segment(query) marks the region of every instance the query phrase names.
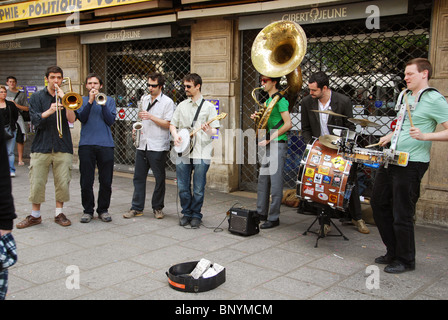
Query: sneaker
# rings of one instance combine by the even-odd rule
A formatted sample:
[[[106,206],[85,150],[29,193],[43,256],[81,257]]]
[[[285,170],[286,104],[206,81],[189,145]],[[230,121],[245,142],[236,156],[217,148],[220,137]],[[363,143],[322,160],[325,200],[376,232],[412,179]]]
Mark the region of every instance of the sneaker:
[[[16,176],[15,172],[10,172],[10,177],[15,177]]]
[[[144,215],[142,211],[137,211],[132,209],[127,212],[123,214],[123,218],[127,218],[127,219],[136,217]]]
[[[82,223],[89,223],[92,219],[92,215],[87,213],[84,213],[81,218],[80,221]]]
[[[190,222],[191,227],[194,228],[199,228],[202,222],[201,219],[197,218],[193,218]]]
[[[179,226],[185,226],[189,224],[191,220],[191,217],[189,217],[183,216],[180,220],[179,224],[181,225]]]
[[[356,221],[354,220],[352,220],[352,222],[357,228],[359,232],[365,234],[369,234],[370,232],[370,231],[366,225],[364,221],[364,220],[361,219]]]
[[[66,227],[71,225],[71,221],[68,219],[66,217],[63,213],[60,213],[59,215],[55,217],[55,223],[56,223],[62,226]]]
[[[26,228],[35,225],[40,224],[42,221],[41,217],[36,218],[31,215],[28,215],[26,218],[16,225],[17,228],[20,229]]]
[[[154,215],[156,219],[162,219],[164,218],[164,214],[162,210],[154,210]]]
[[[103,212],[105,213],[99,214],[99,218],[104,222],[111,222],[112,220],[112,219],[109,213],[107,212]]]

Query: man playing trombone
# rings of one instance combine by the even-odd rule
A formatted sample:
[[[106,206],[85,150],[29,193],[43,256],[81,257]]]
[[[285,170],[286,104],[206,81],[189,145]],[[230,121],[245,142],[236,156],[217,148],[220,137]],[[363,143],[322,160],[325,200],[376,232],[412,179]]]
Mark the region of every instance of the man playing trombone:
[[[59,100],[64,97],[64,93],[60,88],[63,81],[63,70],[57,66],[52,66],[47,69],[45,77],[48,83],[47,87],[33,94],[30,99],[30,119],[36,130],[35,136],[31,147],[30,174],[30,194],[29,199],[32,204],[32,213],[17,225],[17,228],[25,228],[41,223],[41,203],[45,202],[45,188],[50,167],[51,165],[54,178],[56,207],[55,214],[55,222],[63,226],[69,226],[71,223],[63,213],[63,204],[69,200],[69,185],[71,178],[71,174],[73,151],[73,146],[68,122],[73,123],[76,119],[75,111],[63,107]]]
[[[114,162],[114,143],[111,131],[111,127],[115,121],[116,115],[116,105],[114,99],[99,92],[103,85],[101,77],[93,73],[89,73],[86,78],[86,88],[88,92],[88,96],[84,97],[82,106],[77,112],[78,118],[82,124],[78,151],[79,157],[80,180],[82,205],[84,210],[80,220],[81,224],[90,222],[93,216],[95,203],[93,188],[95,173],[95,168],[98,167],[99,186],[97,212],[100,219],[105,222],[110,222],[112,219],[108,211],[111,199]]]

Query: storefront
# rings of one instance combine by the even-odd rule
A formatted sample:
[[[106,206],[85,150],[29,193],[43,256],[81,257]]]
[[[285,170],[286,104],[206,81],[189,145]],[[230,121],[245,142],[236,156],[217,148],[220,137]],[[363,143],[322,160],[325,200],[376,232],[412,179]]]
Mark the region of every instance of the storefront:
[[[5,1],[0,8],[0,78],[12,74],[18,78],[19,86],[44,86],[43,76],[48,65],[57,63],[72,80],[74,91],[84,94],[84,79],[88,72],[98,72],[105,81],[104,92],[116,99],[118,111],[117,121],[113,130],[116,143],[116,162],[118,170],[132,171],[134,150],[130,136],[131,125],[136,119],[135,103],[144,91],[145,76],[151,71],[159,71],[165,74],[168,80],[166,91],[176,103],[186,98],[181,87],[182,77],[189,71],[200,73],[204,82],[202,92],[207,99],[215,100],[221,111],[229,114],[223,122],[209,175],[208,186],[221,191],[255,190],[257,178],[257,165],[249,157],[249,146],[242,144],[243,155],[239,158],[237,149],[225,135],[227,129],[244,131],[254,126],[249,116],[257,107],[251,96],[252,89],[259,86],[259,75],[251,63],[251,46],[256,36],[263,27],[276,20],[290,20],[299,23],[305,31],[308,45],[307,52],[301,64],[303,75],[303,88],[292,111],[293,129],[290,134],[288,158],[284,174],[286,187],[294,187],[301,153],[305,147],[300,134],[300,100],[306,93],[307,79],[312,72],[323,70],[330,75],[332,88],[349,96],[353,99],[354,116],[380,124],[374,128],[356,128],[363,143],[370,143],[393,127],[394,114],[392,108],[402,85],[402,75],[405,61],[415,57],[429,57],[435,66],[434,84],[447,96],[448,69],[445,62],[448,50],[445,17],[448,10],[446,2],[437,0],[318,1],[273,0],[269,1],[235,1],[231,2],[196,0],[62,1]],[[425,183],[429,186],[446,174],[438,164],[432,164],[428,176],[435,175]],[[436,191],[441,199],[448,190],[443,181]],[[435,144],[435,159],[441,158],[442,148]],[[72,134],[76,145],[79,126],[75,125]],[[173,173],[173,165],[167,162],[168,170]],[[51,7],[52,3],[58,3],[58,7]]]

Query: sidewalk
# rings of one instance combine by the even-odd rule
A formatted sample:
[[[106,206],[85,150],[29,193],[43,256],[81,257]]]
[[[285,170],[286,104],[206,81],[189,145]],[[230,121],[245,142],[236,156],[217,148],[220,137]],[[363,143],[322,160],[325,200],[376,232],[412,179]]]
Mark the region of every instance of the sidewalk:
[[[148,194],[144,216],[133,219],[123,219],[122,214],[129,209],[133,190],[131,174],[118,173],[114,176],[112,200],[110,212],[114,221],[106,223],[96,218],[86,225],[79,222],[82,213],[78,171],[74,168],[71,185],[71,201],[65,204],[64,212],[72,222],[72,226],[64,228],[54,223],[54,191],[52,173],[47,184],[46,201],[42,206],[42,224],[25,229],[14,229],[13,234],[17,242],[19,262],[9,270],[9,288],[6,300],[98,299],[141,300],[281,300],[307,299],[311,300],[428,299],[448,299],[448,229],[422,226],[416,226],[417,263],[415,271],[396,275],[384,273],[382,265],[373,265],[374,258],[386,252],[375,226],[369,225],[371,233],[367,235],[357,232],[353,226],[342,226],[339,221],[333,220],[349,240],[345,241],[342,237],[327,237],[319,240],[318,248],[314,247],[316,240],[316,234],[301,235],[316,217],[298,214],[296,208],[282,207],[279,227],[261,231],[257,235],[246,237],[230,234],[227,229],[226,211],[234,205],[255,209],[255,195],[248,193],[225,194],[208,189],[205,197],[203,225],[198,229],[180,228],[178,221],[177,190],[173,181],[168,181],[165,202],[165,219],[156,220],[150,208],[150,198],[155,183],[148,179]],[[226,281],[216,289],[200,293],[179,292],[169,287],[166,273],[173,264],[200,260],[202,257],[226,267]],[[28,167],[17,167],[17,175],[13,180],[13,190],[17,215],[16,224],[30,213]],[[80,288],[69,289],[66,284],[74,273],[79,269]],[[371,283],[379,283],[379,289],[369,289]],[[338,234],[334,227],[332,233]]]

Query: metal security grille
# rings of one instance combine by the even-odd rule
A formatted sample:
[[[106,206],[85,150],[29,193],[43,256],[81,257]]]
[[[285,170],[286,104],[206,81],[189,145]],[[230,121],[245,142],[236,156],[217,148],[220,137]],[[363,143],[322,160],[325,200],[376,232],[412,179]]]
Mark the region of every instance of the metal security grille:
[[[135,150],[131,135],[133,122],[137,121],[137,103],[147,90],[147,76],[152,72],[161,72],[166,78],[164,91],[176,104],[186,98],[181,79],[190,71],[190,31],[187,27],[178,32],[176,36],[172,38],[101,44],[90,45],[90,71],[101,75],[104,81],[103,92],[115,99],[117,107],[117,119],[112,128],[112,132],[116,146],[115,151],[115,164],[116,170],[133,171],[133,166],[135,162]],[[167,165],[167,176],[174,176],[175,166],[168,158]]]
[[[431,13],[431,1],[418,2],[419,4],[410,15],[380,18],[380,29],[367,30],[365,20],[326,24],[302,25],[308,40],[307,54],[301,64],[303,76],[303,88],[291,113],[293,126],[289,134],[289,148],[284,173],[285,188],[295,188],[301,157],[306,146],[300,134],[301,125],[300,106],[301,99],[307,94],[307,85],[310,74],[319,71],[325,71],[330,77],[330,85],[333,90],[346,94],[352,99],[354,118],[367,119],[381,126],[362,128],[357,124],[358,144],[360,148],[377,141],[379,137],[388,133],[396,114],[394,108],[397,96],[404,86],[403,73],[406,62],[415,57],[428,57],[430,19]],[[253,128],[254,124],[250,116],[257,107],[251,96],[252,89],[260,86],[259,75],[251,63],[251,46],[260,30],[243,31],[242,63],[243,67],[242,90],[242,130]],[[244,164],[240,166],[241,177],[240,190],[256,190],[258,166],[249,162],[246,153]],[[362,194],[368,195],[376,171],[362,165],[358,175]],[[262,103],[267,97],[258,96]],[[248,150],[246,145],[243,150]]]

